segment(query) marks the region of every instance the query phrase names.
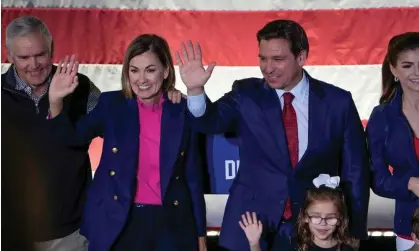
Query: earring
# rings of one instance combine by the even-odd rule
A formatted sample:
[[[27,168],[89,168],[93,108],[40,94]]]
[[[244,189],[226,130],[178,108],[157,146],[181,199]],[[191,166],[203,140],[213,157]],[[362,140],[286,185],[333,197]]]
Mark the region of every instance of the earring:
[[[399,80],[395,75],[394,80],[396,82],[400,81]]]

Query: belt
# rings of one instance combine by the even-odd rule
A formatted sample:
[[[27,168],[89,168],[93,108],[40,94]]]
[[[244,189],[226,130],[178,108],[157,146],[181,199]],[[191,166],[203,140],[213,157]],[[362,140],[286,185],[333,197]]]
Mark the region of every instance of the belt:
[[[140,203],[135,203],[134,202],[133,207],[137,208],[152,207],[162,207],[162,205],[145,204]]]

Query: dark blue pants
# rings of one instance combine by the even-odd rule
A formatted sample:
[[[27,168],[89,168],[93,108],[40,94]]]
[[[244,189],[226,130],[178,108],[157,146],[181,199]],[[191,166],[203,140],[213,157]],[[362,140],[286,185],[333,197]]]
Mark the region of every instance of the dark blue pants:
[[[198,250],[198,241],[195,230],[185,231],[185,227],[179,226],[179,229],[173,222],[177,220],[172,218],[177,216],[173,215],[166,210],[163,206],[145,205],[134,205],[131,211],[128,219],[126,225],[115,243],[112,250],[115,251],[194,251]]]
[[[264,225],[263,227],[262,240],[260,241],[261,251],[293,251],[297,250],[294,241],[292,237],[292,223],[286,222],[288,221],[283,220],[279,228],[274,226]],[[249,251],[251,246],[247,245],[240,249],[235,249],[221,248],[221,251]]]

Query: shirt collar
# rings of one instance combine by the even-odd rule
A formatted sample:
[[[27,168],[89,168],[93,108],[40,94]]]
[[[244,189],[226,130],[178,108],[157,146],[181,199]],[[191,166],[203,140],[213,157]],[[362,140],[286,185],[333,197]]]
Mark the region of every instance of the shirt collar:
[[[30,87],[24,80],[20,78],[18,74],[14,65],[13,64],[13,69],[14,75],[16,82],[16,87],[15,85],[16,90],[23,90]],[[47,82],[47,86],[49,86],[52,78],[51,79],[51,74],[50,74],[47,79],[46,82]]]
[[[23,90],[28,86],[25,81],[22,80],[18,75],[15,67],[13,66],[14,77],[16,81],[16,87],[15,85],[16,90]]]
[[[144,102],[137,98],[137,103],[139,107],[152,110],[152,111],[156,111],[162,109],[163,102],[165,101],[165,100],[162,93],[159,98],[158,102],[151,104],[144,103]]]
[[[301,102],[306,98],[307,93],[309,89],[309,83],[306,75],[304,71],[303,70],[303,74],[302,78],[298,84],[290,91],[289,92],[293,94],[295,98],[296,99]],[[276,91],[279,97],[283,97],[282,96],[286,91],[280,89],[276,89]]]

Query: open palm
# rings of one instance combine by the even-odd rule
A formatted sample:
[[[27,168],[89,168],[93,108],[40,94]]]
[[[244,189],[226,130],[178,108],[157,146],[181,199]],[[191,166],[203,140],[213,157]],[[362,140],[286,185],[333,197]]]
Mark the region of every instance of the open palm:
[[[245,212],[247,213],[242,215],[242,220],[238,222],[240,226],[245,233],[250,245],[253,245],[258,244],[262,233],[263,227],[263,226],[260,220],[258,220],[255,212],[253,212],[251,216],[249,212]]]
[[[179,67],[181,78],[185,85],[190,90],[203,87],[210,77],[215,66],[214,62],[210,63],[206,70],[204,67],[202,61],[202,56],[201,49],[199,44],[193,45],[191,41],[187,41],[187,48],[183,42],[181,46],[182,57],[179,52],[176,52],[176,57],[177,63]]]
[[[51,84],[49,90],[49,99],[51,103],[59,102],[65,97],[74,91],[78,84],[77,74],[78,70],[78,63],[75,59],[74,54],[70,59],[67,55],[64,60],[60,60],[57,66],[56,71],[51,81]]]

